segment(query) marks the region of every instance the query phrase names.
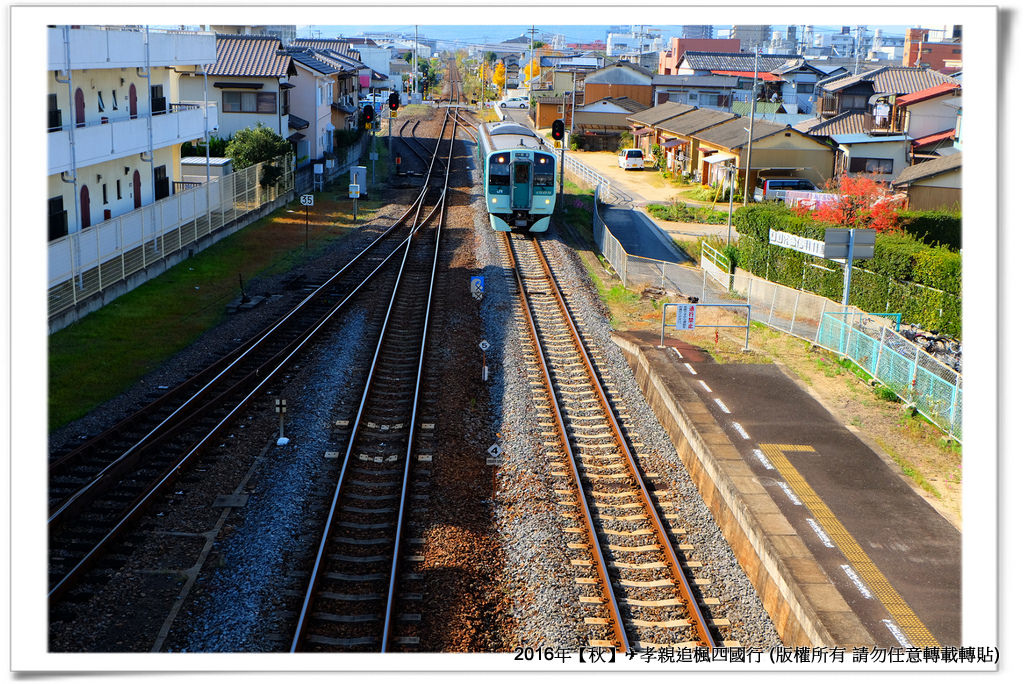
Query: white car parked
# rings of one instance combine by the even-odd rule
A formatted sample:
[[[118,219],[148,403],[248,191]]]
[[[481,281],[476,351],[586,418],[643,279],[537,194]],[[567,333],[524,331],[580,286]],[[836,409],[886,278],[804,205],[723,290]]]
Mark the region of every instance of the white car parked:
[[[618,157],[618,166],[623,169],[644,169],[644,162],[643,151],[638,148],[627,148],[620,151]]]
[[[529,102],[527,97],[509,97],[499,102],[501,108],[511,107],[524,109],[528,108]]]

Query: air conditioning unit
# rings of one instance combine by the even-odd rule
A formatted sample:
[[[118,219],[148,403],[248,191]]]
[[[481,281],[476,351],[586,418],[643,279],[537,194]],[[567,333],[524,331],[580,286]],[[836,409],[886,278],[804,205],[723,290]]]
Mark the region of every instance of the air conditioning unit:
[[[334,166],[334,160],[332,159],[326,159],[326,168],[329,170],[333,168]]]

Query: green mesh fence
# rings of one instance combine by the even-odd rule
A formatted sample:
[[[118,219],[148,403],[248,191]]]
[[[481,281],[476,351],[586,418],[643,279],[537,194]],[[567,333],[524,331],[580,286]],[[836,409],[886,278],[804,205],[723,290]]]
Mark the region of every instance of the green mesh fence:
[[[817,335],[818,344],[850,359],[860,367],[894,391],[904,401],[915,406],[919,412],[959,441],[962,441],[962,414],[963,392],[961,375],[925,352],[921,348],[884,326],[865,326],[863,322],[845,315],[825,312],[822,316]]]

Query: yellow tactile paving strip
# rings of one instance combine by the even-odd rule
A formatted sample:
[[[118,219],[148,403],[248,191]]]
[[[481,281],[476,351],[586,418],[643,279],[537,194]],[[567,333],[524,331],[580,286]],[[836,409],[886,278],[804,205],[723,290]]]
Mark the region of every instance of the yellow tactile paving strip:
[[[814,448],[807,445],[777,444],[758,444],[761,451],[769,458],[773,465],[847,559],[858,574],[890,614],[907,637],[917,647],[940,646],[938,642],[914,612],[871,560],[858,543],[790,462],[783,452],[814,452]]]

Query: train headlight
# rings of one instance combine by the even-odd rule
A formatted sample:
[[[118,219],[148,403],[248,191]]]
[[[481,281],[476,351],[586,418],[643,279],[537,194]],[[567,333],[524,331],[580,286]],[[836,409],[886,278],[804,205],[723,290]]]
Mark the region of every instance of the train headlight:
[[[497,198],[496,197],[492,197],[492,204],[497,202]]]
[[[545,199],[545,204],[550,204],[550,199]]]

